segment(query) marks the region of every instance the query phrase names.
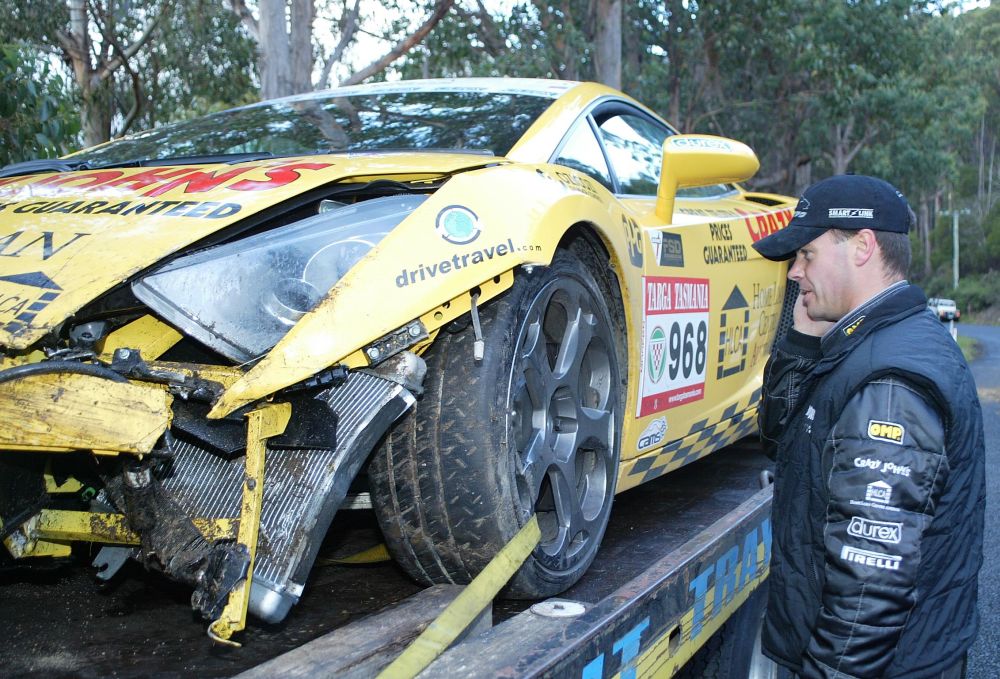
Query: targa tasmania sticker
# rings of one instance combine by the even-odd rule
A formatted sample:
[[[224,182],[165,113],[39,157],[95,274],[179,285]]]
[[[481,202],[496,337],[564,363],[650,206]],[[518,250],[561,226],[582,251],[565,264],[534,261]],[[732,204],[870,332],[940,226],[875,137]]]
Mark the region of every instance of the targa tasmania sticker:
[[[637,417],[642,417],[703,398],[706,374],[709,309],[709,279],[666,277],[644,277],[643,353]]]

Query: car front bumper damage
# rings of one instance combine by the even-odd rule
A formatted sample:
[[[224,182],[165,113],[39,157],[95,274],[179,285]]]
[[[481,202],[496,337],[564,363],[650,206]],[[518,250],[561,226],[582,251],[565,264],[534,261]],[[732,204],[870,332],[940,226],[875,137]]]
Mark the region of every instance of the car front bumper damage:
[[[280,402],[280,397],[242,413],[245,424],[230,418],[229,427],[239,426],[239,450],[229,450],[184,433],[192,431],[190,409],[164,384],[127,378],[100,364],[50,361],[0,370],[0,450],[12,456],[34,453],[49,455],[87,450],[100,460],[119,455],[122,465],[98,465],[116,473],[101,476],[103,488],[90,504],[90,511],[67,511],[41,502],[36,511],[16,513],[0,531],[5,546],[15,558],[69,555],[71,542],[81,540],[105,545],[94,564],[118,566],[130,556],[194,588],[191,605],[210,621],[208,636],[225,643],[245,625],[247,611],[268,622],[280,622],[299,598],[327,528],[371,450],[395,420],[412,405],[423,378],[423,360],[406,351],[398,360],[374,370],[350,371],[337,385]],[[334,423],[324,441],[292,431],[308,429],[294,419],[301,411]],[[47,473],[44,479],[49,496],[82,488],[74,479],[57,479]]]

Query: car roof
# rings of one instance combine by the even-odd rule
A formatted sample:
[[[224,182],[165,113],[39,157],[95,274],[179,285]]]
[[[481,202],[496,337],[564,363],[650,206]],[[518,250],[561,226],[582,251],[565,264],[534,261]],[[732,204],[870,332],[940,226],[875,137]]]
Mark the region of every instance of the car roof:
[[[414,92],[490,92],[506,94],[522,94],[554,100],[581,83],[577,81],[546,79],[495,77],[481,77],[479,78],[456,78],[422,79],[364,84],[315,91],[251,104],[240,108],[249,108],[281,102],[289,103],[333,96],[352,96],[368,94],[388,94]]]

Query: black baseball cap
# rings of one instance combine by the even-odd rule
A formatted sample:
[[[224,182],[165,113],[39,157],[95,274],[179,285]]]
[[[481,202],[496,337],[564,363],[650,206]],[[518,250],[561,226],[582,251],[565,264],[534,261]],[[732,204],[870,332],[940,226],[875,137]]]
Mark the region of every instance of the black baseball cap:
[[[895,187],[883,180],[865,175],[838,175],[820,181],[807,188],[800,199],[788,226],[754,243],[753,248],[766,258],[777,261],[793,258],[799,249],[832,228],[847,230],[869,229],[901,233],[908,233],[912,213],[905,198]]]

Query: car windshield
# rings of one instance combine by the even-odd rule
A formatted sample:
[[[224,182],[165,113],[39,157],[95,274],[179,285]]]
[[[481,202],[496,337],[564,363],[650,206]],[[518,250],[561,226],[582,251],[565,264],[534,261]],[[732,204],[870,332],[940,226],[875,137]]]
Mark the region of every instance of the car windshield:
[[[279,156],[387,150],[448,150],[506,155],[523,133],[552,102],[544,96],[480,91],[420,91],[338,95],[333,92],[233,109],[143,132],[73,155],[73,159],[99,165],[190,156],[261,153]]]

